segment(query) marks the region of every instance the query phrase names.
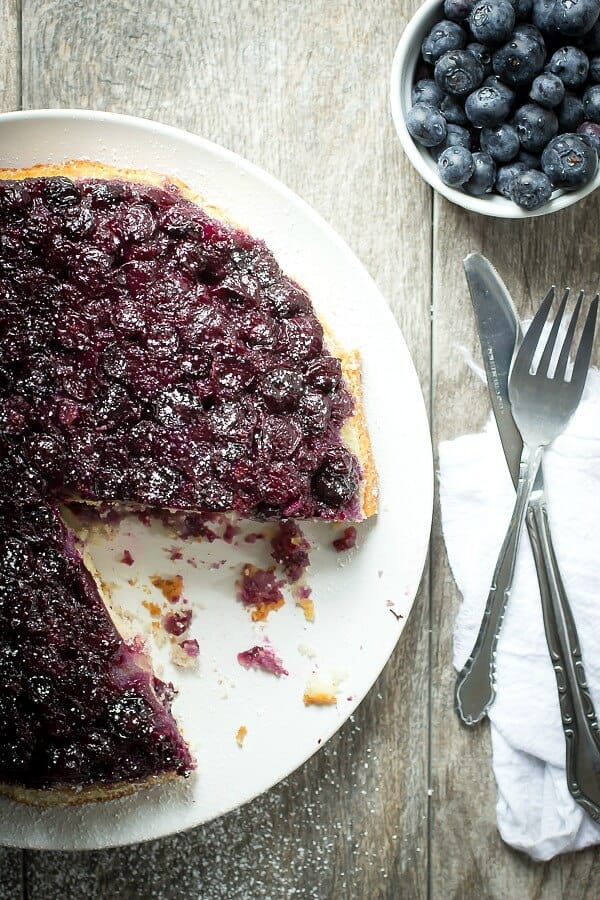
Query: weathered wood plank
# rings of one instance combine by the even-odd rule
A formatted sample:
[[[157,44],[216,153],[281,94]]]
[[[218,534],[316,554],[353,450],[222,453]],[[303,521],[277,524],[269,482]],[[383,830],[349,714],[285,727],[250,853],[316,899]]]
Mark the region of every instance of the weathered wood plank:
[[[0,112],[6,112],[19,108],[21,99],[21,25],[20,0],[0,0]]]
[[[385,0],[374,9],[358,0],[333,5],[329,0],[238,0],[123,3],[46,0],[24,0],[24,107],[87,106],[148,116],[195,131],[236,151],[273,172],[321,212],[359,254],[391,302],[414,356],[425,393],[429,397],[431,196],[401,153],[388,112],[388,75],[395,43],[419,0]],[[425,898],[427,894],[428,660],[429,603],[425,584],[399,648],[369,699],[329,746],[286,782],[241,811],[188,834],[134,848],[78,855],[28,853],[29,893],[37,898],[181,897],[226,898],[305,898]]]
[[[0,0],[0,113],[19,109],[21,97],[20,7],[18,0]],[[22,851],[0,848],[0,900],[13,900],[23,895],[22,858]]]
[[[600,854],[593,850],[557,859],[546,865],[535,864],[502,844],[495,826],[495,788],[491,768],[489,733],[487,726],[472,731],[461,728],[453,711],[454,672],[451,665],[452,630],[460,598],[449,570],[437,515],[432,548],[433,664],[432,741],[433,778],[431,862],[433,898],[545,898],[590,898],[600,896]],[[477,336],[461,262],[466,253],[477,248],[494,262],[510,290],[522,317],[530,316],[551,282],[596,290],[600,259],[597,224],[600,211],[600,197],[595,197],[559,214],[525,222],[498,221],[468,214],[437,197],[435,203],[434,266],[434,444],[482,427],[489,409],[486,389],[467,368],[458,349],[464,347],[479,360]]]

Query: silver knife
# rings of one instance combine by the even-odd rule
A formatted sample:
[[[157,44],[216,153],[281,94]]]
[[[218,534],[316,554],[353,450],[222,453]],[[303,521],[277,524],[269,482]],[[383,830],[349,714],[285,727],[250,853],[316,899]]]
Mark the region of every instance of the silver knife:
[[[587,684],[575,625],[561,577],[552,543],[545,500],[543,471],[540,467],[526,520],[540,587],[546,637],[558,687],[562,723],[566,741],[566,769],[568,788],[573,797],[595,820],[600,821],[600,738],[597,718]],[[507,463],[515,486],[518,482],[522,440],[512,416],[508,395],[508,377],[515,346],[521,337],[519,322],[508,291],[496,271],[482,255],[474,253],[465,258],[464,266],[474,308],[492,405]],[[473,724],[484,717],[494,697],[494,656],[504,610],[497,617],[490,616],[490,598],[474,650],[457,680],[456,704],[459,715],[468,724]],[[504,590],[501,572],[494,588],[498,593]]]

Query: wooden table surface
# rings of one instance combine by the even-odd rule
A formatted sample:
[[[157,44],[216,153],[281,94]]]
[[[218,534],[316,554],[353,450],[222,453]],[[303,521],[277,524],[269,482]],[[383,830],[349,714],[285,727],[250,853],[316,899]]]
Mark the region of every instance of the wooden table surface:
[[[414,357],[431,419],[434,443],[481,427],[489,410],[485,390],[465,367],[459,347],[477,353],[476,335],[460,263],[467,251],[478,249],[490,257],[506,279],[521,313],[526,315],[549,281],[598,287],[600,194],[560,214],[527,222],[504,222],[468,214],[433,194],[412,169],[401,151],[389,114],[388,81],[394,47],[418,0],[41,0],[0,0],[0,108],[84,107],[136,114],[190,130],[236,151],[274,174],[308,201],[337,229],[366,265],[390,303]],[[419,594],[399,647],[353,720],[307,765],[246,808],[185,834],[129,848],[76,854],[0,850],[0,899],[202,898],[235,900],[297,898],[370,900],[406,898],[591,899],[600,897],[600,856],[593,849],[540,866],[504,846],[496,831],[488,729],[469,734],[460,729],[452,709],[451,635],[459,597],[447,564],[436,505],[430,555]]]

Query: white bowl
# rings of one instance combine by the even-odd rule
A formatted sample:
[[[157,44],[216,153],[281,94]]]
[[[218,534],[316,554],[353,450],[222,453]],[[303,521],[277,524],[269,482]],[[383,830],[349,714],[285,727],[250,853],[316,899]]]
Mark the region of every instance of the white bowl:
[[[425,0],[404,30],[395,52],[391,74],[391,107],[393,120],[403,148],[412,164],[423,178],[436,190],[452,202],[470,211],[494,217],[516,219],[530,218],[554,212],[572,205],[587,196],[600,186],[600,168],[592,181],[582,189],[573,192],[555,191],[548,203],[539,209],[529,212],[522,209],[513,202],[497,194],[491,194],[475,197],[445,185],[438,174],[435,161],[427,148],[421,147],[414,142],[405,125],[406,113],[412,107],[411,93],[415,72],[420,59],[420,50],[423,39],[434,24],[444,18],[442,0]]]

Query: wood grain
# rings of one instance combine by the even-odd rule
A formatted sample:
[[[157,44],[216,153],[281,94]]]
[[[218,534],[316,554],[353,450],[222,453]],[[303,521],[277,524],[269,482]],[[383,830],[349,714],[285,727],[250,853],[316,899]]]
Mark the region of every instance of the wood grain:
[[[545,865],[535,864],[503,845],[495,825],[495,786],[491,770],[489,731],[487,725],[473,731],[461,728],[453,711],[454,673],[451,666],[452,630],[460,599],[448,567],[437,514],[432,543],[432,605],[435,610],[432,663],[433,702],[432,707],[432,812],[430,853],[432,896],[438,898],[542,898],[546,900],[594,898],[600,896],[600,854],[595,849],[559,858]],[[466,367],[459,350],[463,346],[478,360],[480,352],[461,261],[470,250],[478,249],[492,260],[504,278],[523,319],[531,315],[551,282],[597,290],[600,256],[597,225],[600,213],[600,199],[597,195],[559,214],[525,222],[507,222],[468,214],[436,196],[433,269],[435,308],[433,335],[434,444],[481,428],[490,410],[486,389]]]
[[[356,251],[390,301],[415,358],[425,394],[429,398],[431,264],[431,195],[401,153],[389,115],[388,78],[395,43],[418,2],[381,2],[376,11],[359,0],[331,4],[330,0],[238,0],[132,2],[23,0],[23,106],[86,106],[147,116],[194,131],[236,151],[274,173],[322,213]],[[139,847],[87,854],[27,853],[28,890],[34,898],[190,897],[215,898],[301,898],[423,898],[427,897],[428,723],[429,595],[425,581],[401,644],[376,687],[355,717],[325,749],[286,782],[242,810],[187,834]]]

